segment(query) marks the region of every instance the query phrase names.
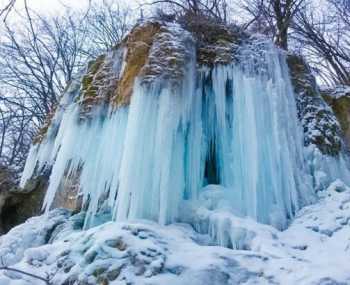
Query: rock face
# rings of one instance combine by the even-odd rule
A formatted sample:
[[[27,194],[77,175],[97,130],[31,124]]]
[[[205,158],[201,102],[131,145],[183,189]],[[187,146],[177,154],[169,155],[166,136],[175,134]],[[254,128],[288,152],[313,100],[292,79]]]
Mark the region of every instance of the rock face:
[[[187,19],[183,24],[184,28],[191,32],[196,41],[196,49],[197,61],[199,65],[212,67],[216,64],[229,64],[237,60],[237,50],[242,43],[249,37],[234,26],[228,27],[224,25],[213,22],[210,18],[208,19],[202,17],[194,16],[189,20]]]
[[[53,202],[53,208],[63,208],[71,210],[75,212],[82,210],[82,199],[79,195],[79,183],[78,176],[72,176],[74,177],[70,177],[60,184],[60,189],[55,196],[55,198]]]
[[[321,152],[326,155],[337,156],[341,150],[342,146],[342,132],[339,124],[331,108],[329,107],[321,96],[317,86],[316,81],[307,64],[300,56],[294,55],[287,55],[287,62],[290,70],[292,82],[295,90],[298,111],[298,115],[304,129],[304,142],[306,146],[312,144],[316,145]]]
[[[12,228],[24,222],[31,217],[39,215],[42,213],[42,206],[48,185],[48,173],[43,173],[38,176],[33,177],[27,181],[23,188],[19,187],[10,171],[1,167],[0,172],[0,235],[8,232]],[[76,180],[72,179],[67,179],[64,185],[61,185],[62,190],[57,193],[54,202],[54,208],[62,208],[69,209],[73,211],[77,211],[81,209],[81,200],[77,193],[78,189]]]
[[[28,181],[26,187],[23,189],[18,188],[10,172],[4,168],[0,168],[0,182],[1,180],[0,189],[0,234],[6,233],[13,227],[24,222],[31,217],[40,214],[43,200],[47,189],[47,177],[39,176]]]
[[[330,105],[340,124],[341,129],[343,133],[345,142],[348,150],[350,149],[350,87],[344,86],[340,86],[332,90],[323,90],[322,95],[326,102]]]
[[[336,99],[329,102],[329,103],[338,119],[342,129],[347,147],[350,148],[350,101],[350,97],[341,97],[343,98]]]
[[[191,35],[178,27],[179,26],[169,24],[165,25],[160,22],[154,21],[141,24],[134,27],[123,41],[112,51],[108,54],[99,56],[96,60],[90,62],[86,73],[82,79],[82,89],[79,98],[84,107],[85,112],[91,111],[92,106],[103,103],[110,103],[117,107],[125,105],[129,105],[136,77],[141,76],[144,82],[150,82],[158,77],[162,77],[166,80],[179,80],[183,75],[183,69],[185,64],[188,60],[189,48],[189,44],[192,40]]]

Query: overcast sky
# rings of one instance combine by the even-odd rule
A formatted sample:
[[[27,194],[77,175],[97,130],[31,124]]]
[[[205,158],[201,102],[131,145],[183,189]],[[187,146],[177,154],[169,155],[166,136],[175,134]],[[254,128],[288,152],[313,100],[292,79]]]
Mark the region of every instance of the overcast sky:
[[[38,12],[51,13],[57,13],[64,8],[64,5],[69,6],[75,9],[78,8],[83,8],[87,7],[88,3],[88,0],[27,0],[28,6],[33,10],[34,10]],[[24,1],[22,0],[17,0],[15,6],[15,10],[19,11],[23,10],[24,6]],[[3,7],[10,1],[8,0],[0,0],[0,6]]]
[[[89,0],[27,0],[27,3],[30,9],[40,13],[47,14],[47,15],[52,14],[56,15],[63,11],[65,7],[69,7],[75,10],[82,10],[87,9],[89,4]],[[114,1],[126,4],[130,6],[137,7],[141,0],[114,0]],[[24,7],[24,0],[16,0],[15,9],[19,12],[23,11]],[[9,3],[9,0],[0,0],[0,9],[4,7]],[[90,0],[96,3],[104,1],[102,0]],[[14,17],[14,15],[11,16]]]

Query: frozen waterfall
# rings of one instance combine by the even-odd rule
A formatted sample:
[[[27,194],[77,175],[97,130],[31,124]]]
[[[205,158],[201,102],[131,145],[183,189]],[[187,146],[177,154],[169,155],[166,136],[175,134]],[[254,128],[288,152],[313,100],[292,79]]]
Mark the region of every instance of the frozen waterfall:
[[[44,204],[46,211],[50,208],[64,180],[74,176],[79,178],[79,191],[87,208],[88,217],[86,223],[88,227],[100,207],[107,206],[116,220],[137,219],[151,219],[163,224],[184,220],[185,204],[199,205],[203,195],[208,195],[207,184],[218,184],[222,190],[215,190],[224,203],[215,203],[214,207],[224,207],[239,216],[247,216],[257,221],[283,228],[301,206],[311,202],[313,198],[312,178],[306,162],[303,144],[303,132],[297,120],[295,101],[284,56],[270,43],[258,40],[239,49],[239,63],[197,69],[195,55],[186,67],[186,72],[182,82],[173,83],[161,78],[150,84],[142,83],[141,79],[136,80],[130,106],[114,110],[97,106],[92,118],[79,120],[79,105],[72,99],[79,94],[79,87],[67,92],[64,106],[56,114],[47,136],[41,144],[32,147],[21,182],[23,186],[34,172],[38,173],[46,169],[50,169],[49,185]]]

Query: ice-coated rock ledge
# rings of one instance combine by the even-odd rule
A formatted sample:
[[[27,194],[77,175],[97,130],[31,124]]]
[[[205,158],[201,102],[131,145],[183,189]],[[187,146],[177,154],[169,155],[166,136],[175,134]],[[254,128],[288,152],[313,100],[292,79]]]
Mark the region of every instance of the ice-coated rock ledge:
[[[70,216],[66,210],[57,210],[50,212],[48,216],[36,217],[13,229],[6,235],[0,237],[0,255],[5,265],[44,277],[47,276],[52,284],[189,284],[193,285],[242,284],[350,284],[350,273],[348,269],[350,258],[350,189],[339,180],[332,183],[328,189],[320,194],[319,202],[302,209],[287,230],[281,232],[272,227],[234,216],[227,213],[214,212],[210,218],[216,221],[229,219],[238,223],[230,229],[234,232],[238,225],[243,232],[246,228],[249,234],[238,235],[239,242],[245,245],[246,250],[234,250],[214,245],[209,236],[198,234],[187,224],[177,224],[166,226],[161,226],[153,222],[139,221],[124,223],[109,222],[85,231],[81,230],[83,219],[82,214]],[[13,272],[1,270],[0,275],[0,285],[19,285],[40,284],[45,282]]]

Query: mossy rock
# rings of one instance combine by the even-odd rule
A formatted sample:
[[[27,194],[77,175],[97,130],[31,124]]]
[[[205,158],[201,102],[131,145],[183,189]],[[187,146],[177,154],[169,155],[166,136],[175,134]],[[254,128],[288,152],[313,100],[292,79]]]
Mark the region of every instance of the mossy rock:
[[[81,83],[82,83],[81,92],[79,99],[83,99],[89,97],[93,97],[97,96],[98,86],[97,88],[97,83],[103,79],[104,78],[100,75],[96,80],[96,76],[102,67],[106,57],[105,55],[101,55],[94,60],[89,62],[88,65],[88,69],[87,74],[83,76]]]
[[[331,107],[334,113],[337,118],[339,123],[348,149],[350,149],[350,97],[344,96],[343,96],[339,98],[335,98],[326,94],[322,94],[322,95],[325,100]]]
[[[104,61],[106,57],[106,55],[102,54],[95,59],[97,60],[92,61],[88,66],[88,73],[92,74],[96,74],[100,68]]]
[[[215,64],[228,64],[235,60],[235,49],[248,37],[235,26],[228,26],[208,20],[203,23],[195,20],[196,21],[191,21],[185,25],[186,29],[192,32],[197,44],[197,62],[201,65],[213,66]]]
[[[39,144],[43,141],[47,134],[48,130],[52,123],[52,120],[55,114],[58,105],[55,105],[52,109],[47,115],[44,123],[37,133],[33,139],[32,143],[35,145],[35,144]]]
[[[124,41],[127,51],[125,69],[119,82],[116,90],[113,97],[113,101],[116,106],[120,106],[129,104],[131,96],[133,89],[134,82],[136,78],[140,73],[142,69],[146,64],[148,59],[149,53],[155,37],[155,35],[159,33],[161,29],[161,25],[157,22],[149,22],[139,26],[137,26],[132,30]]]
[[[88,74],[84,76],[82,80],[82,89],[85,90],[89,89],[91,87],[93,80],[93,76],[89,74]]]
[[[294,88],[297,95],[301,93],[306,93],[307,96],[318,97],[319,95],[317,86],[315,78],[312,74],[310,69],[305,60],[300,56],[292,54],[287,55],[287,64],[289,68],[292,83]]]

